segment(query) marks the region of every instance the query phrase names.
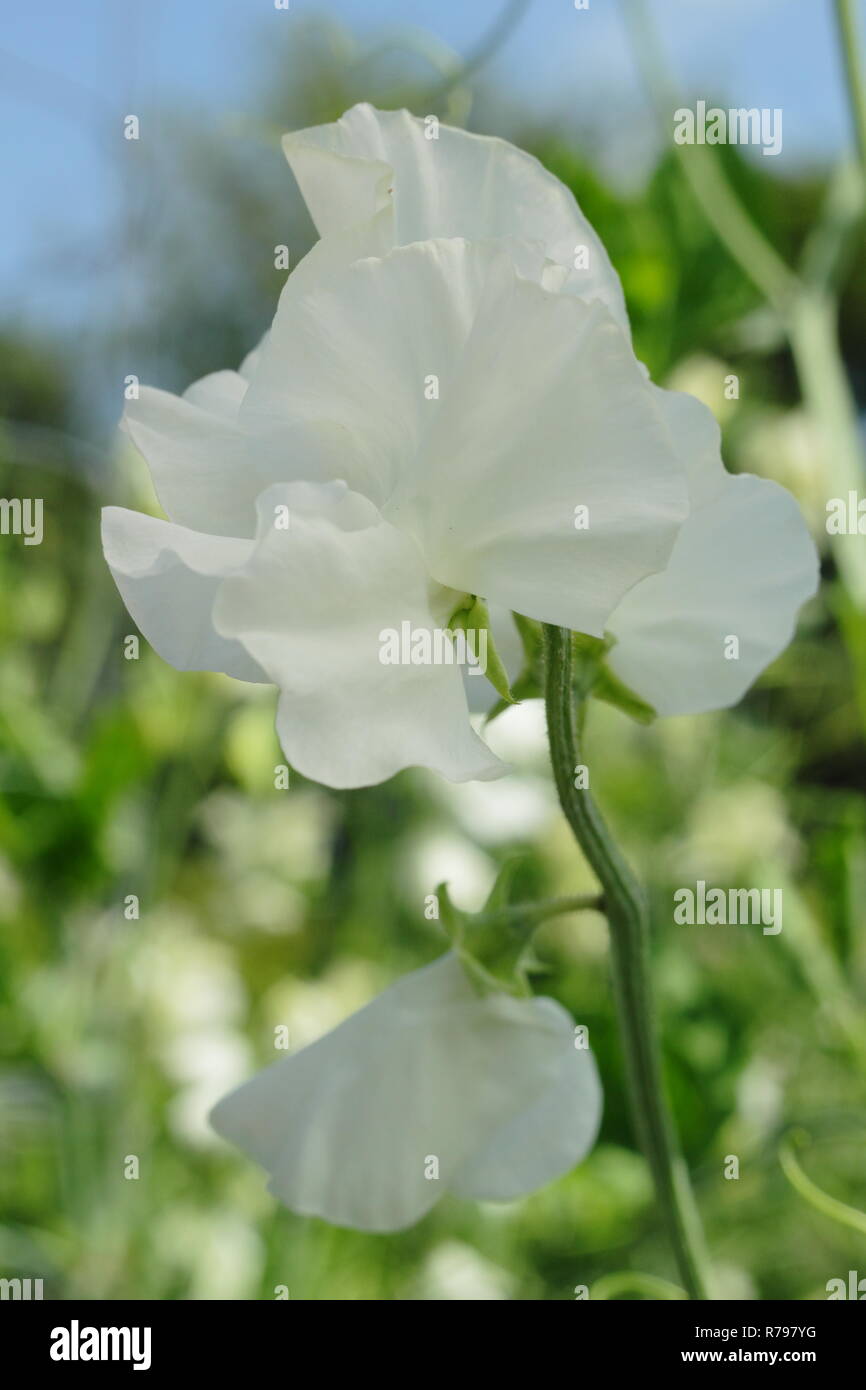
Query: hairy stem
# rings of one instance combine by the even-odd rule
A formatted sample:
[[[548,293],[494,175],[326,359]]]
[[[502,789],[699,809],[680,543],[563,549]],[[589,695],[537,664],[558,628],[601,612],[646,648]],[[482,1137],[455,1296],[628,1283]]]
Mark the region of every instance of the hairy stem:
[[[554,776],[562,808],[576,840],[601,884],[610,931],[613,979],[634,1117],[639,1139],[652,1173],[659,1209],[671,1243],[683,1287],[692,1299],[707,1299],[702,1233],[685,1166],[678,1152],[664,1099],[647,954],[647,909],[640,885],[610,834],[588,789],[575,788],[575,773],[582,760],[574,707],[571,634],[566,629],[545,625],[545,691],[548,731]]]

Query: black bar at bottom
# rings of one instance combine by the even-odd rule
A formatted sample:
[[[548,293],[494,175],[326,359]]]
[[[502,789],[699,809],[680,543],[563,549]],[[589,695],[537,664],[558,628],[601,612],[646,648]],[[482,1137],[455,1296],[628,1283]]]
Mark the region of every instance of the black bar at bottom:
[[[289,1376],[293,1360],[305,1377],[316,1366],[333,1374],[335,1330],[341,1349],[369,1370],[370,1325],[357,1324],[357,1336],[330,1313],[327,1339],[323,1344],[310,1317],[289,1300],[264,1303],[165,1302],[6,1302],[0,1303],[0,1325],[6,1362],[59,1379],[82,1375],[92,1380],[101,1370],[142,1379],[185,1371],[273,1375],[280,1367]],[[568,1335],[573,1353],[579,1348],[579,1365],[616,1370],[666,1371],[675,1367],[697,1370],[712,1366],[729,1370],[757,1366],[772,1370],[802,1365],[822,1373],[858,1363],[865,1328],[862,1313],[834,1302],[766,1303],[701,1303],[632,1301],[572,1302],[566,1322],[555,1324],[555,1336]],[[423,1373],[428,1378],[440,1352],[446,1372],[466,1362],[439,1322],[423,1344]],[[488,1370],[499,1346],[512,1345],[516,1328],[513,1317],[501,1331],[476,1324],[472,1329]],[[379,1340],[376,1359],[404,1361],[403,1372],[413,1373],[406,1356],[403,1325],[390,1357]]]

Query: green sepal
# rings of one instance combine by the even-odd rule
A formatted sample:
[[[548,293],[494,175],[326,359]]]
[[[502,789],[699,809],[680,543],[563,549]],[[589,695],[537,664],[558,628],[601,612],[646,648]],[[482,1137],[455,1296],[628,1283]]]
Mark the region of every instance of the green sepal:
[[[657,711],[638,696],[613,673],[607,665],[603,664],[596,682],[592,690],[593,696],[619,709],[641,724],[650,725],[657,717]]]
[[[571,632],[572,656],[572,681],[575,697],[581,701],[585,700],[594,689],[602,669],[605,655],[612,644],[613,638],[600,638],[577,632]]]
[[[520,968],[524,975],[539,974],[551,974],[552,967],[550,963],[542,960],[535,951],[531,943],[526,949],[521,959]]]
[[[515,882],[518,872],[527,862],[527,856],[523,854],[512,854],[502,864],[480,915],[490,915],[510,906],[514,899]]]
[[[543,631],[540,623],[516,613],[511,613],[523,647],[524,661],[520,672],[511,685],[510,699],[501,699],[494,704],[485,717],[485,726],[490,723],[510,705],[526,699],[543,697]]]
[[[648,725],[657,718],[656,710],[633,691],[611,670],[606,658],[617,639],[608,632],[601,638],[577,632],[571,632],[574,699],[581,705],[590,695],[615,707],[639,723]],[[540,623],[513,612],[513,619],[521,638],[524,652],[523,667],[511,686],[510,698],[498,700],[486,716],[485,724],[489,724],[511,704],[528,698],[544,698],[543,650],[543,631]]]
[[[435,893],[439,908],[439,923],[455,950],[461,950],[468,915],[456,907],[450,899],[447,882],[443,882],[436,886]]]
[[[486,632],[486,677],[500,696],[503,707],[516,703],[512,693],[506,669],[498,653],[490,626],[489,613],[487,606],[483,599],[477,596],[468,596],[466,602],[456,609],[449,622],[449,628],[453,631]]]
[[[613,673],[606,660],[607,654],[615,644],[616,639],[610,634],[598,638],[578,633],[572,633],[574,685],[575,698],[582,703],[590,695],[615,707],[642,724],[652,723],[657,716],[653,707],[643,700]]]
[[[468,914],[455,907],[448,896],[447,885],[443,883],[436,890],[440,906],[440,922],[474,987],[482,994],[502,992],[521,997],[531,994],[526,977],[527,970],[543,968],[529,952],[531,941],[540,924],[521,914],[510,901],[516,872],[521,861],[514,857],[503,865],[481,913]]]
[[[543,659],[543,648],[544,644],[543,629],[541,623],[513,611],[512,616],[523,646],[525,666],[535,670],[540,670]]]
[[[499,699],[486,714],[484,721],[485,726],[489,724],[505,710],[513,705],[527,699],[543,697],[543,692],[536,678],[530,673],[522,672],[511,685],[511,699]]]

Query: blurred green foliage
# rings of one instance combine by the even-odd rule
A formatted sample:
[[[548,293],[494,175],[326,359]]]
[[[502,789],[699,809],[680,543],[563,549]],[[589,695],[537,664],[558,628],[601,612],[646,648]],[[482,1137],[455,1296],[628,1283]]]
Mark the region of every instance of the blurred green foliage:
[[[577,1171],[527,1200],[501,1209],[443,1201],[419,1227],[387,1238],[336,1230],[276,1208],[259,1172],[208,1134],[203,1116],[219,1095],[273,1055],[274,1027],[287,1023],[296,1046],[324,1031],[400,973],[432,959],[446,943],[423,913],[424,896],[445,876],[471,901],[507,854],[523,850],[526,895],[576,892],[592,886],[557,813],[540,745],[529,739],[500,801],[410,772],[379,788],[339,794],[292,779],[290,791],[274,790],[273,692],[170,670],[143,643],[139,661],[123,658],[129,622],[102,560],[97,527],[102,502],[146,502],[140,468],[114,444],[110,428],[127,370],[171,389],[242,358],[269,321],[283,277],[273,269],[273,245],[288,241],[294,264],[314,237],[276,143],[282,129],[334,118],[360,96],[426,113],[430,79],[423,44],[370,58],[339,30],[315,25],[262,102],[260,122],[201,128],[190,117],[162,111],[159,155],[142,146],[121,228],[136,284],[123,315],[96,317],[86,344],[9,325],[0,341],[0,494],[45,498],[45,543],[28,549],[12,536],[0,543],[0,956],[0,1273],[44,1278],[47,1297],[96,1299],[273,1298],[277,1285],[301,1299],[572,1299],[575,1287],[628,1269],[676,1279],[628,1117],[600,917],[570,918],[544,928],[538,988],[557,995],[589,1029],[606,1090],[600,1145]],[[827,1280],[866,1268],[864,1238],[810,1207],[783,1176],[778,1146],[793,1124],[812,1136],[800,1161],[821,1189],[863,1208],[866,946],[859,909],[866,892],[863,707],[835,619],[833,563],[827,558],[825,593],[805,612],[798,640],[736,711],[638,729],[612,710],[594,710],[589,731],[596,792],[653,895],[653,951],[669,1086],[723,1294],[736,1298],[823,1299]],[[604,183],[577,142],[523,119],[488,89],[475,111],[475,128],[506,132],[572,187],[624,279],[637,350],[656,378],[702,395],[723,421],[728,465],[772,475],[796,492],[822,545],[825,494],[812,423],[799,404],[789,356],[752,286],[712,233],[669,157],[629,196]],[[672,888],[696,880],[784,887],[785,929],[775,938],[750,927],[674,927]],[[728,172],[775,245],[793,257],[817,216],[824,177],[787,181],[727,150]],[[843,345],[852,380],[866,381],[866,260],[862,248],[843,289]],[[729,1154],[740,1157],[739,1181],[723,1178]],[[739,376],[739,400],[724,399],[724,379]],[[140,1159],[139,1179],[125,1178],[128,1155]],[[137,921],[123,911],[131,894],[141,902]]]

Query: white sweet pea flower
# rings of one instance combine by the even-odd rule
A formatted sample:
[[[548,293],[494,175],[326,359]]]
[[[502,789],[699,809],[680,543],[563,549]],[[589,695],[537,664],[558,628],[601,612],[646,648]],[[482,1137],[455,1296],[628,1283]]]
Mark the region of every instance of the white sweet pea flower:
[[[660,714],[696,713],[733,704],[791,640],[799,608],[818,586],[818,558],[796,503],[786,489],[751,475],[730,476],[722,463],[718,428],[709,409],[681,393],[658,391],[658,400],[688,473],[691,510],[666,569],[635,585],[607,624],[617,641],[608,662],[617,675]],[[619,281],[600,242],[568,189],[533,158],[503,140],[471,134],[399,111],[381,112],[365,104],[353,107],[338,122],[287,134],[282,145],[320,234],[333,255],[354,224],[375,214],[380,236],[391,246],[435,236],[512,237],[542,245],[546,258],[536,273],[548,288],[602,302],[628,333],[628,322]]]
[[[506,770],[471,729],[460,670],[456,664],[383,664],[383,632],[434,634],[476,595],[544,621],[600,635],[616,605],[637,581],[664,568],[688,507],[686,478],[662,410],[623,333],[601,301],[553,293],[541,286],[544,256],[530,245],[433,240],[370,256],[384,224],[375,220],[319,245],[288,280],[269,337],[239,373],[219,372],[195,384],[182,399],[147,387],[126,411],[126,428],[148,463],[168,521],[108,507],[102,528],[106,556],[129,612],[158,653],[180,669],[210,669],[279,686],[278,732],[289,763],[315,780],[341,788],[375,783],[410,765],[423,764],[456,781],[497,776]],[[589,529],[574,528],[577,506],[587,509]]]
[[[406,976],[333,1031],[295,1055],[276,1062],[221,1101],[210,1116],[216,1131],[261,1164],[270,1174],[269,1190],[293,1211],[367,1231],[391,1231],[416,1223],[446,1191],[473,1200],[509,1201],[537,1189],[573,1167],[591,1148],[599,1127],[602,1099],[595,1063],[589,1051],[575,1047],[573,1022],[563,1008],[550,998],[517,998],[501,993],[478,995],[454,952]]]

